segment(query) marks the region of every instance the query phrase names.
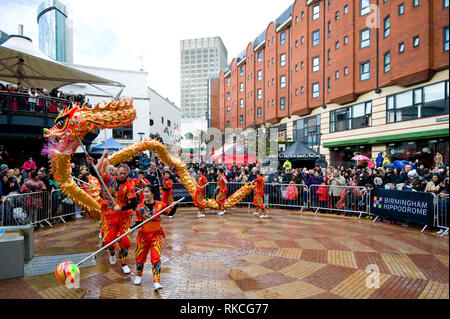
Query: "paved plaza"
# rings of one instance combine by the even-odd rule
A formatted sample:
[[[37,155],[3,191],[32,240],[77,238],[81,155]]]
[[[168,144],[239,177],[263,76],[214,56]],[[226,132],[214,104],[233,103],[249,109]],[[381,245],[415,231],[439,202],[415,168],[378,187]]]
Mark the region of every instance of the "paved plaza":
[[[378,222],[373,224],[371,220],[325,214],[276,209],[268,209],[270,219],[264,220],[254,217],[247,208],[237,208],[221,217],[211,212],[204,218],[198,219],[194,208],[179,208],[173,220],[163,216],[162,223],[167,236],[163,242],[161,283],[165,288],[158,293],[153,290],[151,263],[145,265],[142,286],[133,285],[135,261],[134,254],[136,232],[131,235],[132,246],[129,253],[129,264],[132,271],[131,275],[123,275],[119,263],[113,266],[109,265],[106,253],[102,252],[97,257],[95,265],[81,268],[80,289],[69,289],[59,283],[53,273],[14,279],[0,282],[0,299],[13,298],[25,299],[34,298],[56,299],[69,298],[127,298],[168,298],[172,299],[209,298],[268,298],[272,299],[303,298],[395,299],[399,298],[418,299],[449,299],[449,237],[442,238],[428,230],[421,234],[419,226],[410,228]],[[82,219],[39,229],[35,232],[35,256],[88,253],[99,249],[98,224]],[[367,265],[376,265],[379,270],[379,288],[368,288],[367,279],[370,275]]]

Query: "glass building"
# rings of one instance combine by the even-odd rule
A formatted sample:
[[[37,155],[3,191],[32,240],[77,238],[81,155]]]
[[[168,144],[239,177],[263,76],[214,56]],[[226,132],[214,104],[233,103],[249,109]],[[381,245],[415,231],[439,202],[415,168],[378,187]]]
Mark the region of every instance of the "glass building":
[[[73,50],[72,23],[68,16],[65,5],[56,0],[47,0],[39,5],[37,13],[37,20],[39,27],[39,49],[45,54],[56,61],[73,63]]]
[[[217,72],[227,67],[227,51],[220,37],[211,37],[209,38],[202,38],[185,40],[181,40],[180,46],[181,52],[181,104],[182,118],[201,119],[205,120],[208,109],[208,75],[212,73]]]

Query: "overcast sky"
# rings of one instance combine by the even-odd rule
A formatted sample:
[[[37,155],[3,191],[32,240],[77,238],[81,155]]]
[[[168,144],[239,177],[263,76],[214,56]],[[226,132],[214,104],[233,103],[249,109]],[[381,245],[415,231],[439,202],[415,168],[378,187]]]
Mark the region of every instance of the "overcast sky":
[[[270,22],[276,19],[295,0],[168,0],[164,1],[146,0],[61,0],[67,7],[69,15],[73,20],[74,36],[74,63],[93,66],[132,70],[139,70],[142,60],[138,57],[143,56],[143,69],[149,73],[148,85],[180,107],[180,40],[205,37],[220,36],[228,52],[228,63],[246,48],[247,44],[263,32]],[[0,30],[10,34],[16,34],[20,23],[24,25],[24,35],[31,37],[34,44],[38,47],[37,7],[43,0],[0,0]]]

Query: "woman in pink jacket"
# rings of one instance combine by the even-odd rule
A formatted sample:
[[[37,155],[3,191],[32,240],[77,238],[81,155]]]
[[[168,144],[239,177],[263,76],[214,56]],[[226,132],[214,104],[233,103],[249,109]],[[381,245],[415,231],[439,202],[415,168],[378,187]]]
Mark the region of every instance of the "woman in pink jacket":
[[[37,170],[36,164],[32,157],[29,157],[27,161],[23,164],[24,178],[27,178],[28,172],[32,169]]]

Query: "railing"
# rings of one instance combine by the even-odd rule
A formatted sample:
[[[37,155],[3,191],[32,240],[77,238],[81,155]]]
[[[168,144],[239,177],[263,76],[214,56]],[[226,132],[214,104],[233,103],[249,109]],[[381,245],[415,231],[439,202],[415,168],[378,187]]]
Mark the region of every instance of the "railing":
[[[32,97],[26,93],[9,92],[5,91],[0,91],[0,111],[5,112],[13,112],[20,111],[38,113],[42,113],[46,114],[48,113],[59,114],[58,109],[62,109],[64,107],[72,104],[72,101],[49,96],[40,95],[36,97]]]
[[[315,210],[315,213],[319,212],[323,213],[327,211],[334,211],[338,213],[344,213],[345,215],[354,214],[359,214],[359,219],[362,214],[368,214],[367,206],[369,193],[365,187],[353,186],[316,185],[314,184],[309,187],[309,196],[308,201],[310,209]]]
[[[442,237],[447,234],[448,234],[449,229],[448,222],[448,216],[449,212],[450,202],[449,194],[439,194],[435,196],[435,226],[439,228],[441,228],[442,232],[441,233],[441,237]]]

